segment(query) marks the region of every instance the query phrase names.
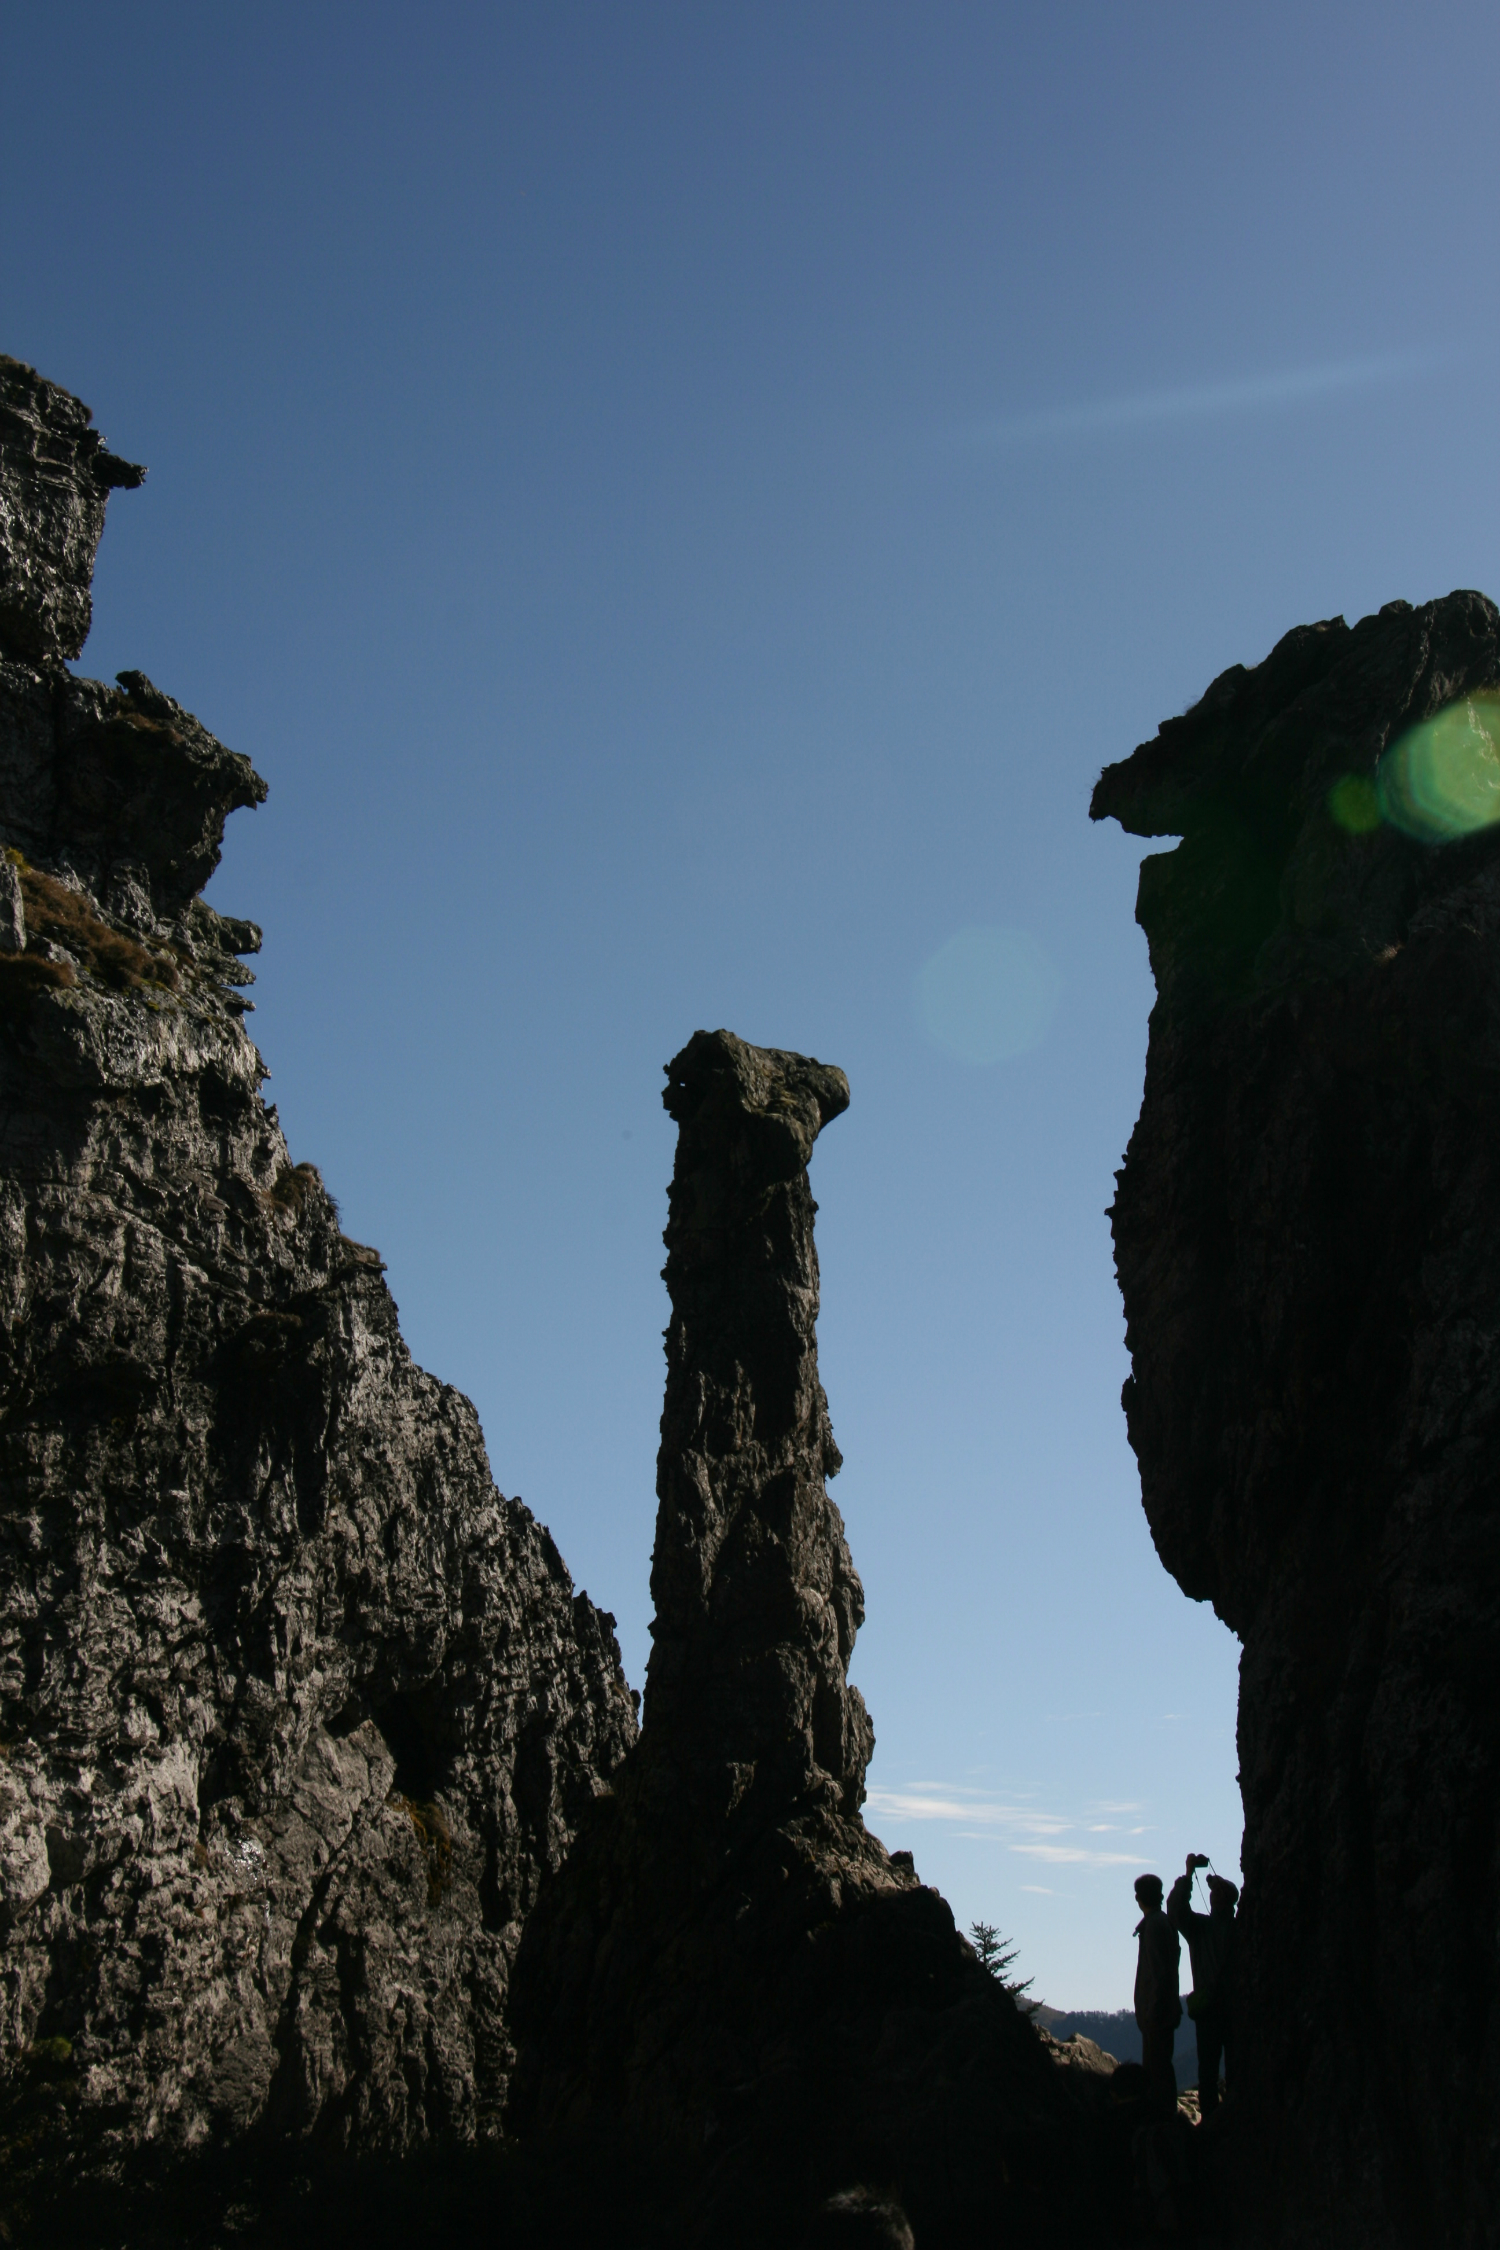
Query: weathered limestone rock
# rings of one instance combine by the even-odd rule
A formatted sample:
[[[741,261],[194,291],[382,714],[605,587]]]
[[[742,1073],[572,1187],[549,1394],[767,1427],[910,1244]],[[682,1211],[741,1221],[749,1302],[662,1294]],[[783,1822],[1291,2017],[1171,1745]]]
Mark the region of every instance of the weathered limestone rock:
[[[147,471],[110,453],[82,403],[16,360],[0,355],[0,642],[32,662],[77,658],[90,631],[92,574],[110,489],[140,487]]]
[[[196,894],[218,860],[224,816],[265,796],[254,769],[137,673],[109,689],[63,669],[87,629],[89,574],[109,483],[140,482],[100,450],[84,408],[13,361],[0,361],[0,847],[0,2057],[0,2171],[8,2209],[38,2169],[107,2167],[276,2136],[369,2152],[496,2133],[512,2058],[504,2004],[511,1961],[536,1889],[636,1735],[610,1618],[575,1591],[548,1533],[495,1487],[470,1403],[411,1364],[376,1253],[346,1239],[316,1170],[291,1160],[242,1021],[258,930],[217,914]],[[42,2137],[5,2125],[41,2069],[54,2093]]]
[[[818,1275],[807,1164],[819,1131],[849,1103],[842,1072],[720,1032],[697,1034],[669,1067],[664,1102],[680,1128],[666,1237],[671,1305],[652,1582],[656,1613],[641,1742],[527,1924],[512,1994],[521,2059],[511,2117],[524,2134],[654,2156],[672,2187],[653,2239],[728,2243],[792,2239],[818,2199],[860,2180],[898,2184],[924,2246],[971,2241],[975,2228],[1057,2224],[1081,2183],[1061,2162],[1081,2116],[1074,2074],[1056,2071],[1031,2026],[958,1936],[948,1906],[864,1828],[859,1811],[874,1733],[846,1673],[864,1599],[826,1478],[840,1466],[816,1365]]]
[[[850,1102],[844,1073],[782,1051],[756,1049],[724,1032],[697,1035],[671,1065],[663,1102],[680,1130],[669,1208],[666,1279],[672,1300],[652,1579],[656,1618],[645,1694],[650,1725],[641,1765],[655,1794],[746,1830],[821,1808],[857,1818],[874,1734],[847,1669],[865,1605],[840,1518],[824,1484],[841,1466],[816,1365],[819,1281],[807,1167],[818,1132]]]
[[[1141,835],[1181,835],[1178,849],[1143,862],[1138,909],[1157,981],[1143,1105],[1121,1176],[1113,1223],[1134,1371],[1124,1395],[1148,1516],[1161,1557],[1191,1596],[1210,1600],[1243,1641],[1239,1741],[1245,1820],[1241,2026],[1233,2107],[1241,2181],[1259,2200],[1250,2239],[1278,2245],[1469,2245],[1492,2240],[1500,2197],[1500,1706],[1495,1687],[1500,1580],[1500,827],[1441,844],[1419,842],[1379,817],[1376,764],[1406,729],[1500,680],[1500,614],[1480,595],[1460,592],[1417,609],[1396,602],[1349,631],[1340,619],[1291,633],[1256,670],[1233,669],[1098,784],[1092,810]]]

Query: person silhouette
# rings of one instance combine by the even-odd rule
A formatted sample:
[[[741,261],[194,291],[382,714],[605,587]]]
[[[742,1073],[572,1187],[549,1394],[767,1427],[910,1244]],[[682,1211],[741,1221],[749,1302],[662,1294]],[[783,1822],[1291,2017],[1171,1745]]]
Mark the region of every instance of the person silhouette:
[[[1176,2028],[1183,2013],[1178,1987],[1180,1952],[1179,1937],[1163,1910],[1163,1884],[1157,1875],[1147,1873],[1137,1878],[1133,1890],[1142,1915],[1134,1933],[1138,1940],[1138,1959],[1134,1993],[1134,2011],[1142,2037],[1142,2062],[1152,2103],[1166,2111],[1174,2110],[1177,2091],[1173,2055]]]
[[[1189,1853],[1184,1874],[1175,1881],[1166,1903],[1166,1919],[1188,1944],[1194,1986],[1188,2005],[1195,2027],[1198,2051],[1200,2112],[1206,2117],[1218,2103],[1220,2062],[1224,2063],[1226,2086],[1233,2083],[1234,1967],[1238,1889],[1234,1883],[1212,1871],[1208,1876],[1209,1913],[1205,1916],[1191,1908],[1192,1882],[1195,1871],[1211,1864],[1205,1855]]]

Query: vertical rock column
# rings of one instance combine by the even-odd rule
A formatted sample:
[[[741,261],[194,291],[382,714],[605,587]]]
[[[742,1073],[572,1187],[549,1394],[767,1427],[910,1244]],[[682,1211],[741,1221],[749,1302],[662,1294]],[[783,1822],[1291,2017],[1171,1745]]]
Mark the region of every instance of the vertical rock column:
[[[657,1486],[659,1503],[651,1585],[656,1613],[645,1703],[648,1730],[642,1762],[645,1784],[705,1829],[732,1819],[737,1833],[816,1810],[858,1816],[873,1738],[867,1712],[846,1674],[864,1602],[839,1515],[824,1486],[841,1465],[817,1368],[818,1269],[807,1167],[818,1132],[849,1105],[843,1071],[719,1032],[697,1034],[670,1065],[664,1103],[680,1129],[665,1238],[672,1312]]]
[[[1395,602],[1350,630],[1338,619],[1290,633],[1258,668],[1236,667],[1099,782],[1092,809],[1135,834],[1183,838],[1142,865],[1138,909],[1157,981],[1143,1101],[1112,1214],[1133,1371],[1124,1396],[1147,1516],[1162,1560],[1192,1597],[1210,1600],[1243,1641],[1238,1737],[1246,1832],[1234,2100],[1224,2118],[1264,2243],[1385,2250],[1491,2240],[1500,2196],[1500,1697],[1500,849],[1500,825],[1481,823],[1500,795],[1494,691],[1500,680],[1500,615],[1481,595],[1460,592],[1419,609]]]
[[[839,1466],[816,1362],[818,1274],[807,1166],[819,1130],[849,1104],[841,1071],[720,1032],[697,1034],[669,1066],[664,1102],[680,1128],[666,1236],[671,1307],[652,1581],[656,1614],[641,1741],[527,1923],[511,1993],[522,2059],[512,2125],[658,2168],[663,2213],[655,2239],[723,2246],[797,2239],[817,2197],[861,2179],[899,2183],[923,2242],[965,2244],[1045,2208],[1053,2226],[1073,2211],[1072,2098],[1009,1994],[980,1968],[942,1899],[866,1830],[859,1814],[873,1730],[846,1672],[864,1601],[826,1478]]]
[[[665,1239],[671,1300],[652,1586],[656,1607],[641,1740],[628,1766],[531,1917],[516,1968],[515,2005],[524,2063],[514,2122],[568,2132],[625,2129],[643,2145],[695,2163],[730,2113],[753,2110],[767,2045],[787,2036],[793,2007],[787,1990],[814,1930],[827,1930],[857,1898],[917,1887],[859,1820],[873,1729],[846,1671],[864,1599],[826,1479],[839,1465],[815,1358],[819,1282],[807,1164],[820,1128],[849,1105],[843,1072],[787,1052],[753,1047],[723,1030],[697,1033],[670,1065],[663,1102],[680,1127]]]

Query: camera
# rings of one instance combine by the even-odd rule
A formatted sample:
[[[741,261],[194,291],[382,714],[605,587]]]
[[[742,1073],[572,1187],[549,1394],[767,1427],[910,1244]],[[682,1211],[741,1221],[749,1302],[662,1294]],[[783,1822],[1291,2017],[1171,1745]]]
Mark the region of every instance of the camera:
[[[1207,1855],[1190,1854],[1188,1858],[1188,1866],[1190,1870],[1200,1869],[1211,1865]]]

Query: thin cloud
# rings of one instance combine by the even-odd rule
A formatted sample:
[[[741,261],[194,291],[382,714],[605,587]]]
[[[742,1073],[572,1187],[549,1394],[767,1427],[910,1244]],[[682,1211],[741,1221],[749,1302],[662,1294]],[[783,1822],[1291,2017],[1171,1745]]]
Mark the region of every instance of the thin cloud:
[[[1063,1840],[1121,1833],[1114,1824],[1062,1813],[1012,1798],[1001,1798],[972,1787],[934,1781],[909,1783],[900,1788],[873,1787],[866,1802],[872,1818],[897,1823],[944,1822],[959,1840],[999,1844],[1016,1853],[1051,1864],[1109,1867],[1139,1864],[1139,1854],[1102,1849],[1090,1842]],[[1138,1812],[1142,1807],[1132,1804],[1117,1809]],[[1134,1828],[1122,1833],[1140,1834],[1145,1830]],[[1089,1811],[1116,1809],[1096,1806]],[[1019,1886],[1043,1890],[1046,1886]]]
[[[1206,384],[1186,385],[1033,409],[971,425],[960,434],[969,444],[1002,447],[1037,439],[1078,436],[1276,409],[1407,380],[1430,373],[1444,363],[1444,355],[1429,349],[1337,361]]]
[[[1065,1818],[1032,1807],[988,1799],[983,1792],[915,1783],[904,1790],[871,1789],[867,1801],[871,1811],[886,1818],[1019,1828],[1024,1833],[1043,1835],[1064,1833],[1075,1824]]]
[[[1018,1854],[1036,1858],[1052,1864],[1082,1864],[1100,1866],[1140,1866],[1140,1855],[1095,1851],[1080,1847],[1045,1844],[1013,1844],[1010,1848]]]

